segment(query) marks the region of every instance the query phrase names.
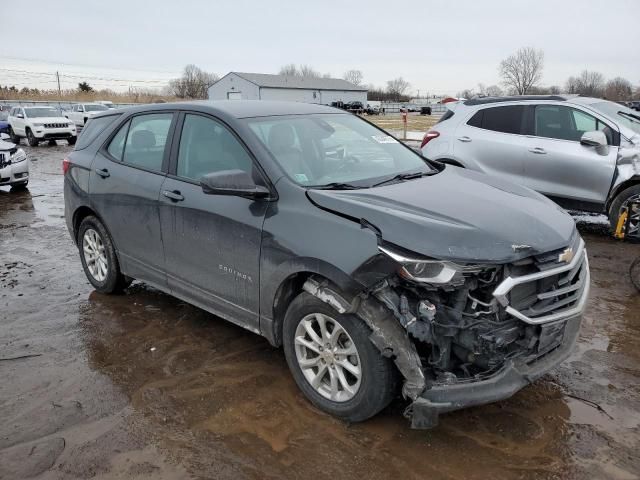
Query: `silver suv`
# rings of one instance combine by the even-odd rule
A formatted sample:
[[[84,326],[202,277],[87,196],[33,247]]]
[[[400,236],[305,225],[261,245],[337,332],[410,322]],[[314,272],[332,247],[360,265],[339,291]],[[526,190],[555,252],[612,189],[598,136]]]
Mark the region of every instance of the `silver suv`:
[[[427,158],[479,171],[510,180],[533,189],[551,198],[565,208],[588,211],[607,213],[614,229],[620,214],[631,200],[640,199],[640,114],[622,105],[601,99],[573,96],[519,96],[476,98],[450,104],[449,109],[435,126],[425,134],[421,148]],[[639,218],[629,218],[628,234],[638,236]]]

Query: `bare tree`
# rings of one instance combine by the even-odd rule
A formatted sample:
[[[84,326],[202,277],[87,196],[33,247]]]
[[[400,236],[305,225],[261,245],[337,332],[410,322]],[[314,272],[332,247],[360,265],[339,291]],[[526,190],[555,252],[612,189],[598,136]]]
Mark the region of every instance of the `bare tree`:
[[[579,85],[579,81],[578,77],[570,76],[567,80],[565,84],[565,93],[572,94],[577,94],[580,87]]]
[[[558,85],[553,85],[549,87],[548,86],[548,90],[549,94],[553,95],[557,95],[561,93],[561,87],[557,86]]]
[[[544,52],[530,47],[523,47],[500,63],[499,71],[505,85],[513,89],[519,95],[525,94],[542,79],[542,75],[544,60]]]
[[[193,64],[188,64],[184,69],[182,77],[169,81],[169,88],[172,94],[179,98],[204,99],[208,97],[208,88],[219,79],[218,75],[204,71]]]
[[[471,89],[464,89],[456,94],[456,97],[459,98],[469,99],[475,96],[476,92]]]
[[[343,78],[345,80],[353,84],[358,86],[362,84],[363,78],[363,76],[362,71],[353,69],[344,73]]]
[[[322,74],[311,67],[312,66],[306,65],[300,65],[299,69],[300,75],[300,76],[310,78],[321,78]]]
[[[410,84],[401,77],[396,78],[387,82],[387,92],[393,97],[397,99],[404,95],[408,88],[409,88]]]
[[[624,78],[620,77],[616,77],[608,81],[605,88],[605,96],[608,100],[617,101],[623,101],[630,100],[632,97],[633,90],[631,82]]]
[[[585,96],[596,97],[600,97],[604,95],[605,81],[604,77],[601,73],[593,71],[584,70],[577,79],[577,90],[575,93]]]
[[[493,85],[486,87],[485,93],[487,96],[498,97],[503,95],[503,91],[499,86],[495,85]]]
[[[292,63],[283,66],[280,68],[279,75],[290,76],[297,76],[298,74],[298,70],[296,64]]]

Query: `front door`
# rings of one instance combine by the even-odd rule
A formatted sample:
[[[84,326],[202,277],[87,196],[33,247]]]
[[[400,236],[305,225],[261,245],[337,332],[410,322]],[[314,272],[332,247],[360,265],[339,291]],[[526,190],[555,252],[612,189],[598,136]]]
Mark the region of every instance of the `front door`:
[[[167,288],[164,266],[163,250],[160,229],[158,198],[168,162],[168,146],[174,114],[170,112],[136,115],[123,124],[105,147],[97,153],[90,175],[90,190],[95,210],[104,222],[114,241],[123,272],[130,276],[160,287]]]
[[[183,115],[179,146],[173,150],[170,174],[162,184],[160,199],[160,214],[168,280],[172,293],[239,325],[258,333],[259,293],[259,263],[263,222],[268,202],[233,196],[205,194],[199,184],[200,178],[206,174],[226,170],[240,169],[248,172],[256,178],[257,173],[251,156],[231,131],[219,121],[211,117],[193,113]]]
[[[534,106],[533,135],[527,138],[525,156],[525,167],[526,185],[539,192],[552,197],[573,201],[600,204],[605,203],[615,172],[618,147],[614,145],[614,130],[607,124],[584,111],[566,106],[549,104]],[[608,138],[609,148],[608,153],[602,155],[593,147],[582,145],[579,140],[586,131],[602,130]]]

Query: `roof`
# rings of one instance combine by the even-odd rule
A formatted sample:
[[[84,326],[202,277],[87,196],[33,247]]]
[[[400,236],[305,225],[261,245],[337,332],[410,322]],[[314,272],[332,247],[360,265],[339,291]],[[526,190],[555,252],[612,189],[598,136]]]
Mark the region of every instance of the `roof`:
[[[365,86],[358,86],[342,79],[292,76],[268,74],[236,72],[229,72],[229,74],[234,74],[260,87],[275,88],[307,89],[326,90],[368,91]]]
[[[251,100],[222,100],[218,101],[204,100],[205,101],[174,102],[155,104],[148,104],[124,109],[110,110],[102,112],[96,116],[119,115],[123,113],[135,113],[151,111],[176,110],[176,109],[200,111],[215,114],[222,114],[237,119],[244,118],[289,115],[322,114],[350,114],[346,111],[323,105],[298,102]]]

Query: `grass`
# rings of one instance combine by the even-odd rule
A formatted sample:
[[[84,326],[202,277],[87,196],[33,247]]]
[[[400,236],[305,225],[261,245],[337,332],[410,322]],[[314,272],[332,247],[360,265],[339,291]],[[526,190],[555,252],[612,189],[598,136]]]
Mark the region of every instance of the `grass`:
[[[407,118],[407,131],[414,131],[425,132],[435,124],[439,120],[440,116],[430,115],[415,115],[409,114]],[[400,114],[396,114],[392,114],[373,116],[365,116],[366,119],[372,123],[386,130],[393,130],[397,131],[403,129],[403,123]]]

